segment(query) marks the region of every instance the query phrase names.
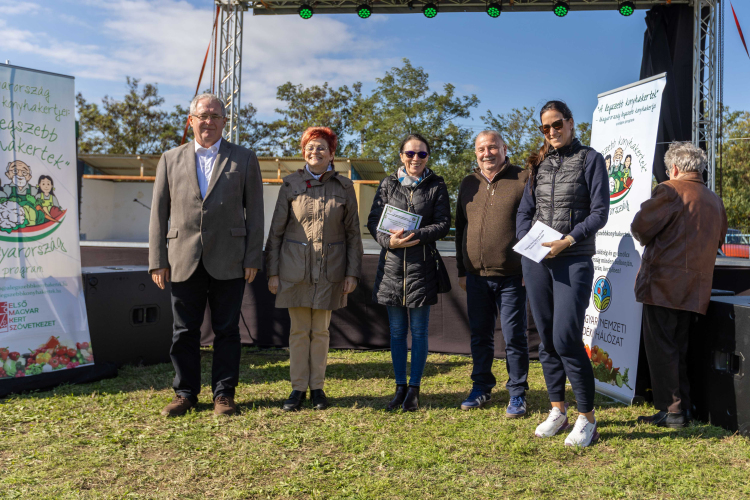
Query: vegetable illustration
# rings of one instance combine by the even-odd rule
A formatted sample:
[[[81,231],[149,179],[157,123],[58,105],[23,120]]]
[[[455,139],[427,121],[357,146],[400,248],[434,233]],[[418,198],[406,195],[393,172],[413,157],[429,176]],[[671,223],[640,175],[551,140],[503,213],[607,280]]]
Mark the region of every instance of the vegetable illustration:
[[[590,348],[587,345],[586,350],[590,358],[594,372],[595,378],[600,381],[621,387],[625,386],[632,390],[628,384],[629,380],[628,374],[629,368],[626,368],[624,373],[620,373],[620,367],[613,368],[613,362],[608,353],[598,346],[594,346]]]

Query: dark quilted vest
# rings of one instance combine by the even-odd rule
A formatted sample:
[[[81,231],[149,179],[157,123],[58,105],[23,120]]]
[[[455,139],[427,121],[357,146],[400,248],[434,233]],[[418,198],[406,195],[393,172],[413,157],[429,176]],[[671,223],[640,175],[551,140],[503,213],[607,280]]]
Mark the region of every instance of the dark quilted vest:
[[[538,167],[535,179],[536,210],[533,221],[540,221],[565,235],[571,232],[573,228],[590,214],[590,201],[589,190],[584,177],[586,156],[593,149],[582,145],[577,138],[569,146],[558,150],[552,149]],[[595,252],[595,236],[593,235],[563,251],[560,255],[586,255],[593,256]]]

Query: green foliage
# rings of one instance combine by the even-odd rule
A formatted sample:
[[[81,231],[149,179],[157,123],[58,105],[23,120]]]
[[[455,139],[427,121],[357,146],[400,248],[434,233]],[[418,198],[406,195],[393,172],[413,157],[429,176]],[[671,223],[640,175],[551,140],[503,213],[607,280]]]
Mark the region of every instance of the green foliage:
[[[508,147],[508,156],[513,165],[524,166],[527,159],[531,154],[537,152],[543,141],[543,136],[539,130],[535,108],[524,107],[520,109],[514,107],[509,113],[495,115],[489,110],[481,118],[486,127],[501,132]]]
[[[724,106],[724,143],[722,153],[717,159],[717,168],[716,189],[721,195],[726,208],[729,227],[748,231],[750,225],[750,140],[745,139],[750,137],[750,112],[744,111],[733,111]],[[721,172],[717,171],[721,163]]]

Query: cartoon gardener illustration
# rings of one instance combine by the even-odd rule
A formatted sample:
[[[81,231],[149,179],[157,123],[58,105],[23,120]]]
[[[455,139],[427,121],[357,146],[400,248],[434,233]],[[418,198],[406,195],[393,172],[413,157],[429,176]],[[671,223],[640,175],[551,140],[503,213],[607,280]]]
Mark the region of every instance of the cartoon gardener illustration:
[[[32,226],[45,222],[45,211],[36,208],[37,204],[36,195],[38,190],[35,186],[28,184],[32,177],[31,168],[23,161],[18,160],[9,162],[6,168],[6,176],[10,179],[10,183],[4,186],[2,191],[7,199],[2,201],[15,202],[24,210],[25,222],[24,226]]]
[[[49,175],[40,175],[38,182],[38,189],[39,191],[36,197],[36,209],[43,211],[47,220],[59,222],[58,218],[62,213],[59,203],[54,193],[54,181]]]

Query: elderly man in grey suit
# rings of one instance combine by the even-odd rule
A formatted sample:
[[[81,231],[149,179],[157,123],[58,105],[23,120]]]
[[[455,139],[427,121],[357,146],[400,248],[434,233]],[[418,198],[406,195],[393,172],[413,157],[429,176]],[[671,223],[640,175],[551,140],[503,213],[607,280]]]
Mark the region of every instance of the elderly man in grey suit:
[[[156,285],[163,289],[170,280],[174,320],[172,345],[170,353],[176,373],[173,384],[175,398],[161,411],[164,416],[182,416],[196,404],[201,385],[200,348],[200,330],[207,301],[210,307],[212,328],[215,334],[213,349],[212,384],[215,415],[233,415],[236,411],[234,396],[239,377],[240,355],[239,315],[246,281],[252,282],[261,266],[264,219],[261,174],[256,155],[251,151],[221,138],[226,119],[223,103],[214,94],[200,94],[191,101],[189,120],[196,140],[163,153],[157,168],[149,228],[149,270]]]

